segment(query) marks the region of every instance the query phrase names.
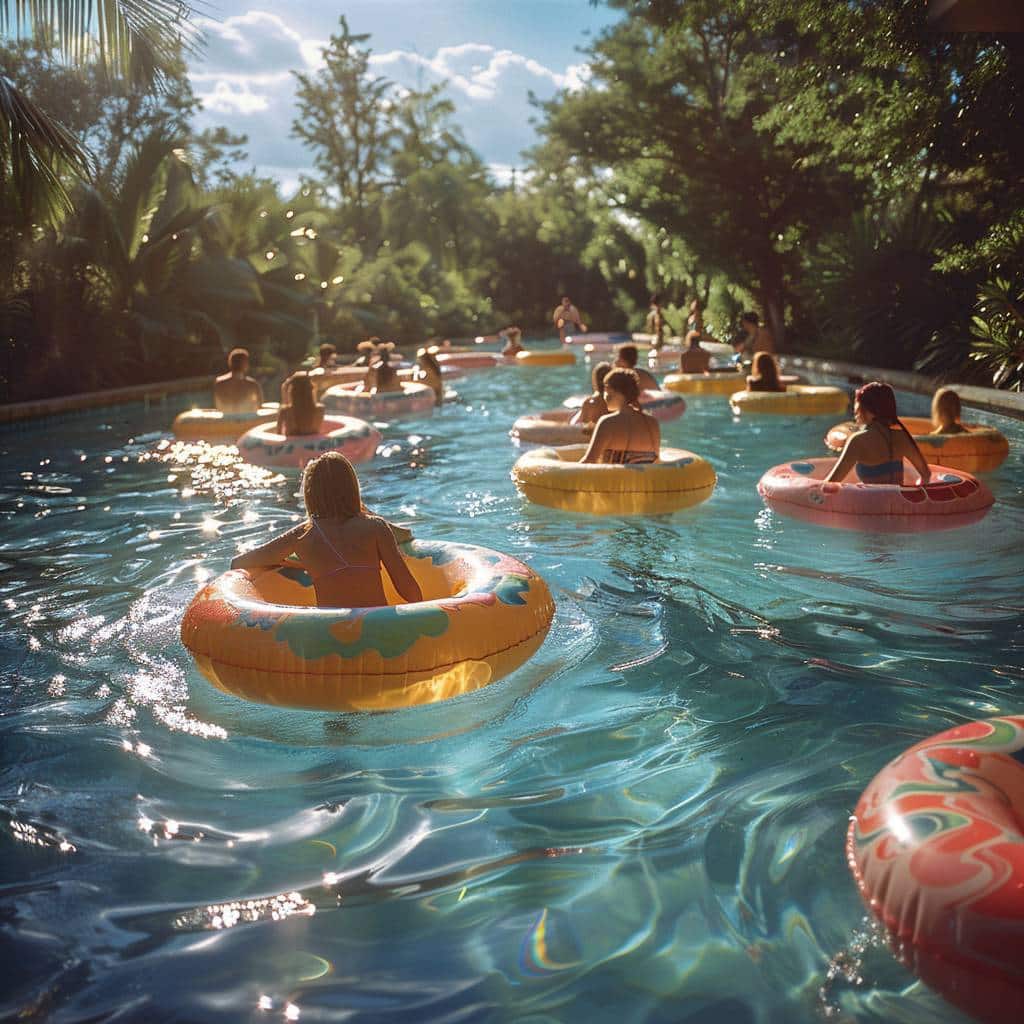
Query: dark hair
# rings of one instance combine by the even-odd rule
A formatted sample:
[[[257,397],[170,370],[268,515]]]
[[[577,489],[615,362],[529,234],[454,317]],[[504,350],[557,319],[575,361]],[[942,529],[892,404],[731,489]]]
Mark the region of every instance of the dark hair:
[[[623,396],[627,404],[636,406],[639,400],[640,386],[639,377],[634,369],[612,368],[604,379],[603,386],[604,390],[610,389],[616,391]]]
[[[441,376],[441,367],[436,357],[436,351],[424,348],[417,351],[417,360],[421,368],[428,369]]]
[[[617,357],[627,363],[629,368],[635,367],[638,360],[638,350],[635,344],[624,344],[619,346],[615,353]]]
[[[288,386],[288,394],[289,404],[295,414],[295,418],[301,422],[307,422],[314,412],[316,405],[314,385],[312,380],[306,372],[297,372],[290,378]]]
[[[778,389],[780,384],[777,364],[772,354],[767,352],[759,352],[754,354],[751,379],[762,383],[771,389]]]
[[[350,461],[340,452],[332,451],[319,456],[308,463],[303,473],[303,495],[307,513],[310,518],[337,518],[348,519],[360,514],[362,507],[360,489],[358,478]]]
[[[742,314],[741,318],[741,322],[751,323],[756,326],[760,326],[760,319],[757,313],[753,311],[747,311]]]
[[[593,368],[592,373],[592,386],[594,390],[599,392],[602,390],[604,382],[608,374],[613,368],[611,364],[606,361],[598,362]]]
[[[898,424],[901,426],[898,416],[895,393],[890,384],[874,381],[860,387],[855,393],[855,399],[863,409],[870,412],[881,422],[890,426]]]
[[[231,372],[242,372],[246,369],[250,359],[250,355],[247,349],[239,347],[231,350],[227,358],[227,364]]]
[[[650,301],[651,304],[660,304],[661,301],[659,293],[651,294]]]
[[[331,356],[335,355],[337,351],[335,345],[328,343],[324,343],[319,346],[319,355],[321,364],[325,363]]]
[[[371,365],[371,369],[375,371],[376,388],[381,389],[393,383],[397,376],[397,372],[394,366],[385,360],[380,360]]]

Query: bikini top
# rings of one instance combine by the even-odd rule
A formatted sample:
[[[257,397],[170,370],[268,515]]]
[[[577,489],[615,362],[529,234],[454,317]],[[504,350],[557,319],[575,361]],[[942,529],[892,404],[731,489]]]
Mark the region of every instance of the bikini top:
[[[879,464],[856,463],[854,469],[861,482],[875,484],[890,484],[903,485],[903,459],[893,458],[892,428],[885,426],[885,433],[886,440],[889,451],[890,460]]]
[[[344,571],[364,571],[368,570],[379,571],[379,566],[377,562],[370,564],[351,563],[343,556],[329,539],[317,520],[313,517],[312,523],[321,538],[327,545],[340,563],[336,568],[332,569],[321,575],[318,579],[322,580]]]
[[[625,449],[605,449],[601,461],[607,464],[644,464],[656,462],[658,457],[658,451],[653,449],[647,450],[636,450],[629,447]],[[648,434],[648,442],[652,442],[650,427],[645,417],[644,424]],[[627,430],[627,444],[631,441],[632,431]]]

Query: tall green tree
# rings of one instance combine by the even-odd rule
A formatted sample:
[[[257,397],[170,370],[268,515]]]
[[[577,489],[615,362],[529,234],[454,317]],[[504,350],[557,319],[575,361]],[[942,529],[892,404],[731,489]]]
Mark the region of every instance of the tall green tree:
[[[340,18],[340,30],[323,50],[324,68],[315,74],[296,73],[299,115],[293,123],[292,133],[313,150],[315,164],[326,182],[337,191],[357,242],[368,252],[375,247],[379,230],[378,204],[387,175],[392,148],[390,81],[370,75],[368,35],[352,33],[344,15]]]

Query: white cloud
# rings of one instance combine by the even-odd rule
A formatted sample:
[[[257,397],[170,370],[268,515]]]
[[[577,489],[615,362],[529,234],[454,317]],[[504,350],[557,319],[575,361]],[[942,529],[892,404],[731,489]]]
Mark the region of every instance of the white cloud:
[[[220,124],[249,135],[249,153],[258,170],[293,182],[309,166],[311,153],[289,134],[296,113],[294,71],[309,72],[321,67],[324,40],[304,37],[280,14],[253,10],[224,20],[198,19],[207,43],[201,59],[190,71],[193,88],[205,107],[196,120],[200,129]],[[581,64],[569,65],[564,71],[554,70],[524,54],[475,41],[440,48],[430,57],[408,50],[395,50],[371,56],[371,72],[393,80],[399,89],[420,89],[441,82],[448,82],[448,94],[456,106],[455,121],[462,127],[468,143],[491,165],[502,168],[502,178],[510,174],[510,167],[522,164],[521,151],[537,141],[530,121],[536,112],[528,100],[531,92],[544,101],[561,89],[578,89],[586,80],[589,68]]]

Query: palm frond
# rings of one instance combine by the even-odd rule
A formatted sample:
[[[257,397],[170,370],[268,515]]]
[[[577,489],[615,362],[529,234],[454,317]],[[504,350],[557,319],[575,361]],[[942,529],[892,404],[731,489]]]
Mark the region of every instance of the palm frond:
[[[78,64],[95,58],[110,76],[140,82],[154,82],[183,53],[195,52],[199,44],[198,30],[193,20],[194,8],[181,0],[0,0],[0,32],[9,35],[43,38],[51,42],[64,58]]]
[[[90,173],[91,160],[85,149],[72,134],[4,76],[0,75],[0,184],[5,192],[11,192],[25,219],[51,220],[70,209],[70,198],[64,183],[65,176],[84,177]]]

